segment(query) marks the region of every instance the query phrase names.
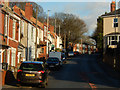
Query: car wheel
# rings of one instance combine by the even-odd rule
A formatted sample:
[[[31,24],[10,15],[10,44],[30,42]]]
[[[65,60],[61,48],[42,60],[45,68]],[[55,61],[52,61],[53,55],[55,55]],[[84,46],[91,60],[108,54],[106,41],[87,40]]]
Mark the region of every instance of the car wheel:
[[[46,83],[45,83],[41,85],[41,88],[46,88]]]
[[[22,85],[19,83],[17,83],[16,86],[19,87]]]
[[[46,80],[46,85],[48,85],[48,76]]]

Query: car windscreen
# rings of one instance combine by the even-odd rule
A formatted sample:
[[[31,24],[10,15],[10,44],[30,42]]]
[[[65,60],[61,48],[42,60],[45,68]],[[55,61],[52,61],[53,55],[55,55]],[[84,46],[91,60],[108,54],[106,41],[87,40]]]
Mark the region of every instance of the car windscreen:
[[[53,62],[59,62],[59,59],[57,58],[48,58],[48,60],[46,61]]]
[[[73,52],[68,52],[71,53],[73,54]]]
[[[29,63],[22,63],[20,67],[21,70],[32,71],[39,71],[43,70],[43,68],[41,64]]]

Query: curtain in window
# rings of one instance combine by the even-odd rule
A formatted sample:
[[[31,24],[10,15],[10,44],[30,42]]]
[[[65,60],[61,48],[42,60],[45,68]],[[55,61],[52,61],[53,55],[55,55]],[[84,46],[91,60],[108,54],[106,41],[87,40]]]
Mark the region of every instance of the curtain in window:
[[[13,39],[15,39],[16,29],[16,20],[13,20]]]
[[[11,61],[12,61],[11,65],[14,66],[15,66],[16,60],[16,50],[12,50]]]
[[[4,24],[4,35],[7,36],[7,23],[8,19],[6,14],[5,13]]]

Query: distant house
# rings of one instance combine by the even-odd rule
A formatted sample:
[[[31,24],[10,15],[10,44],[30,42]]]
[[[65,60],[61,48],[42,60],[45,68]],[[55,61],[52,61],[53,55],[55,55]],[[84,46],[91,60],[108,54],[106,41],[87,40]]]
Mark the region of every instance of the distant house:
[[[103,45],[104,43],[103,47],[104,45],[104,52],[108,46],[108,48],[116,48],[118,43],[120,42],[120,9],[115,10],[115,1],[112,1],[111,6],[111,12],[106,14],[102,15],[103,19],[103,34],[104,40]]]
[[[59,36],[57,36],[57,46],[56,47],[60,49],[62,49],[62,38]]]

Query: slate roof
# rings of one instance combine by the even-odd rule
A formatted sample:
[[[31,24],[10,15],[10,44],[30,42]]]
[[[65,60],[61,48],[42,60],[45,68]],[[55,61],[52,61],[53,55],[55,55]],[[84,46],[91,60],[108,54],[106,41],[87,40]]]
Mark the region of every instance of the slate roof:
[[[114,16],[115,14],[118,15],[120,14],[120,9],[115,10],[117,11],[110,12],[106,14],[101,15],[104,17],[105,16]]]

